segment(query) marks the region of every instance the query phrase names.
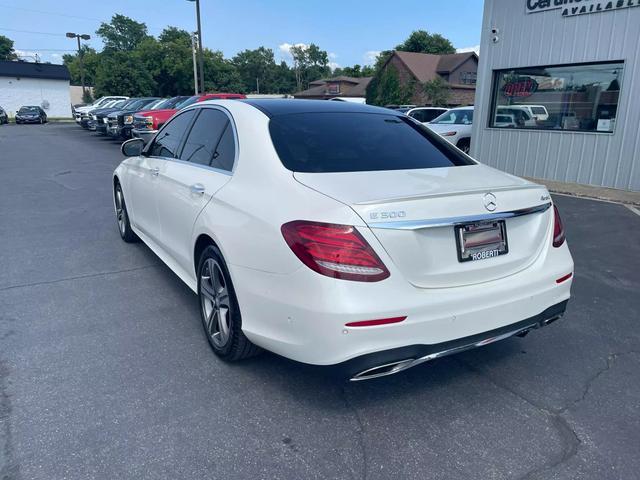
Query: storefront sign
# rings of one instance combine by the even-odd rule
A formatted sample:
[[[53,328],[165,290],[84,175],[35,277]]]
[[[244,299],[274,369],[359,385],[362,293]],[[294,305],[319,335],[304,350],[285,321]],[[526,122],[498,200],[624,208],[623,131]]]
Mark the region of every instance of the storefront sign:
[[[529,97],[537,91],[538,87],[538,83],[533,78],[521,78],[517,80],[508,82],[503,86],[502,91],[503,96],[509,98],[524,98]]]
[[[611,1],[593,0],[525,0],[525,7],[526,13],[536,13],[551,10],[561,10],[561,16],[566,17],[587,14],[640,6],[640,0],[615,0]]]

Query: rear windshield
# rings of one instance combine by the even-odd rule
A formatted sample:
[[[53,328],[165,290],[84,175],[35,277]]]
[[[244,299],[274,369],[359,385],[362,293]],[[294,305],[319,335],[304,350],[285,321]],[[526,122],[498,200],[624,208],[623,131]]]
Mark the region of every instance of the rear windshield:
[[[305,113],[274,116],[270,122],[270,133],[277,152],[284,166],[290,171],[318,173],[417,169],[469,165],[474,163],[465,157],[410,118],[392,114],[358,113]]]
[[[547,113],[545,109],[541,107],[530,107],[533,114],[545,114]]]

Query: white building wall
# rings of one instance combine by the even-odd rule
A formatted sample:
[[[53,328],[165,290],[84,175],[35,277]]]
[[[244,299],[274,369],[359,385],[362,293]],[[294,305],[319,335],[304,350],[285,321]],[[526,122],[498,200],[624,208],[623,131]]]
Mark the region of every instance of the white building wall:
[[[640,50],[640,7],[635,7],[563,18],[559,9],[530,14],[525,13],[525,0],[485,0],[472,144],[472,155],[482,162],[517,175],[640,191]],[[488,128],[493,70],[546,65],[602,61],[625,60],[615,131],[614,134],[571,132],[535,131]],[[499,41],[493,44],[491,30],[495,25],[499,30]]]
[[[47,79],[4,77],[0,76],[0,105],[13,117],[18,109],[22,106],[27,105],[36,105],[43,106],[44,101],[49,102],[49,107],[44,109],[48,117],[54,117],[71,118],[71,105],[68,80],[57,80]]]

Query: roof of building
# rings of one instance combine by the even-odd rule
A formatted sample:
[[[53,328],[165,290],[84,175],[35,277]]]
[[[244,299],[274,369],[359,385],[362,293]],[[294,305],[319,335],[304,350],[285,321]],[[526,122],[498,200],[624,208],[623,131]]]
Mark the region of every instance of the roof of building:
[[[70,80],[70,76],[69,71],[65,65],[41,63],[36,63],[17,61],[0,61],[0,77],[32,78],[48,79],[63,80]]]
[[[411,52],[395,51],[394,53],[406,66],[420,82],[426,82],[432,80],[439,74],[446,74],[451,72],[471,57],[475,57],[477,60],[477,56],[474,52],[470,52],[442,55],[437,55]],[[391,60],[390,56],[387,61]]]
[[[280,115],[302,113],[379,113],[394,114],[389,110],[384,108],[349,102],[318,100],[274,99],[246,99],[237,101],[246,103],[256,108],[269,117]]]
[[[366,97],[366,89],[373,77],[359,77],[337,76],[339,77],[317,80],[310,83],[310,88],[294,94],[297,97],[326,97],[330,98],[337,97]],[[327,83],[334,83],[337,82],[342,83],[339,93],[330,93],[327,89]]]

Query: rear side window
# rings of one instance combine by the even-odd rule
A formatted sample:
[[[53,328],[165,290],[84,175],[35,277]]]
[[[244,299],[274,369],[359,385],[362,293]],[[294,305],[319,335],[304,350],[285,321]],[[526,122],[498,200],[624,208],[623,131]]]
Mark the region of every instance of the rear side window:
[[[233,156],[231,159],[231,166],[225,163],[220,163],[220,154],[219,149],[229,124],[228,117],[220,110],[206,108],[201,110],[188,136],[180,158],[185,161],[227,170],[231,170],[233,163]],[[233,136],[231,139],[233,149]]]
[[[289,170],[299,172],[346,172],[434,168],[473,164],[474,163],[428,132],[426,128],[406,117],[393,114],[345,113],[305,113],[274,116],[270,122],[270,131],[273,143],[284,166]]]
[[[195,110],[189,110],[171,119],[158,134],[149,151],[151,156],[155,156],[175,158],[182,139],[195,113]]]

